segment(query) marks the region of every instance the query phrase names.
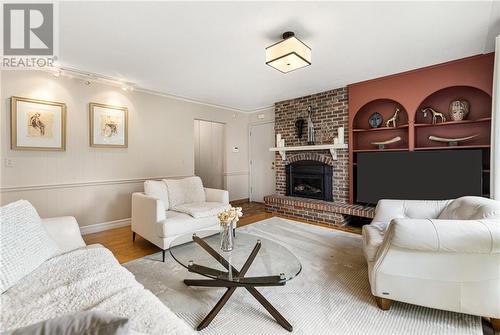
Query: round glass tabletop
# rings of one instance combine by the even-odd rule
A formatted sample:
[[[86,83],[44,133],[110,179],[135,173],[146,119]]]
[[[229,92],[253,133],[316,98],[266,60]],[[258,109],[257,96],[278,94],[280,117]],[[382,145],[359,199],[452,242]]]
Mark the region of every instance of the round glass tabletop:
[[[302,267],[296,256],[286,248],[271,240],[249,234],[238,232],[234,238],[234,249],[229,252],[223,252],[220,248],[220,239],[218,231],[201,231],[194,234],[183,235],[175,239],[171,244],[170,253],[175,260],[190,271],[209,278],[243,284],[257,284],[261,285],[283,283],[292,279],[300,273]],[[246,272],[240,276],[240,271]]]

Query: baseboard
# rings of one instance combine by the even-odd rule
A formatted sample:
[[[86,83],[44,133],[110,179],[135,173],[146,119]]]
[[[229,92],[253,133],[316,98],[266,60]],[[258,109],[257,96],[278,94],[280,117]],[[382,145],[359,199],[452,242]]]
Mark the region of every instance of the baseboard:
[[[88,234],[95,233],[112,229],[129,226],[131,225],[131,220],[130,218],[126,218],[124,219],[123,219],[94,224],[83,226],[80,227],[80,231],[82,235],[86,235]]]
[[[243,199],[239,199],[230,201],[231,204],[233,205],[237,205],[245,203],[248,203],[249,202],[249,198],[245,198]]]

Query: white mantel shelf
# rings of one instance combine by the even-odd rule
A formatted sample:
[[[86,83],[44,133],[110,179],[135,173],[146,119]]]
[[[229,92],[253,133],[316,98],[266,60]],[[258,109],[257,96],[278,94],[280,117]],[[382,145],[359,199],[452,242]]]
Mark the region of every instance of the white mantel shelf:
[[[333,159],[336,160],[337,156],[336,149],[347,149],[349,145],[345,144],[324,144],[320,145],[311,145],[303,146],[281,147],[273,147],[268,150],[274,152],[279,152],[282,158],[282,160],[286,160],[286,151],[299,151],[322,150],[329,150],[331,154]]]

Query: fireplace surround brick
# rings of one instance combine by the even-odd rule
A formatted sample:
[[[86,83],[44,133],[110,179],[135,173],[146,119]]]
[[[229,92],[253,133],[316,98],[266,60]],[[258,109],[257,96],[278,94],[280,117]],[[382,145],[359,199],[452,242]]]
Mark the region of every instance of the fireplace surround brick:
[[[329,150],[323,150],[288,152],[286,161],[282,160],[280,154],[276,153],[275,160],[276,182],[276,197],[265,197],[267,211],[338,225],[342,225],[348,222],[347,213],[338,213],[330,211],[333,207],[326,211],[322,201],[300,198],[286,197],[286,164],[300,160],[315,160],[329,165],[333,167],[332,191],[334,204],[347,204],[349,199],[348,153],[348,149],[339,149],[337,153],[337,160],[333,160]],[[344,142],[347,143],[348,125],[348,92],[346,87],[336,89],[275,103],[275,132],[281,134],[286,146],[302,146],[307,145],[307,128],[305,124],[301,140],[296,134],[295,123],[298,118],[302,118],[306,123],[308,114],[308,107],[312,105],[314,112],[312,118],[316,135],[316,144],[333,144],[333,137],[337,136],[336,128],[344,126]],[[304,207],[302,203],[296,203],[301,200],[306,201],[308,205]],[[282,197],[290,198],[290,202],[282,201]],[[309,206],[316,201],[317,206]],[[277,196],[281,201],[275,201]]]

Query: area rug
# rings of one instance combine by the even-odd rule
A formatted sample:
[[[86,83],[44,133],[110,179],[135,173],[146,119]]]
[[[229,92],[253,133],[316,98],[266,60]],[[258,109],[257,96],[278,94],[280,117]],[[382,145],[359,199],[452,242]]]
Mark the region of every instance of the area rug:
[[[448,335],[482,335],[481,321],[479,317],[425,308],[403,303],[394,303],[388,312],[378,309],[370,292],[366,263],[362,253],[360,236],[354,234],[277,218],[270,218],[237,230],[276,241],[294,253],[302,264],[302,272],[283,287],[266,287],[258,289],[281,313],[294,327],[294,334],[330,334],[334,335],[355,334],[388,335],[419,334]],[[137,280],[153,293],[176,314],[194,328],[214,306],[226,289],[186,287],[182,279],[201,277],[190,273],[169,256],[163,264],[159,253],[124,264],[134,274]],[[206,334],[290,334],[281,327],[245,289],[239,288],[208,327],[199,333]]]

